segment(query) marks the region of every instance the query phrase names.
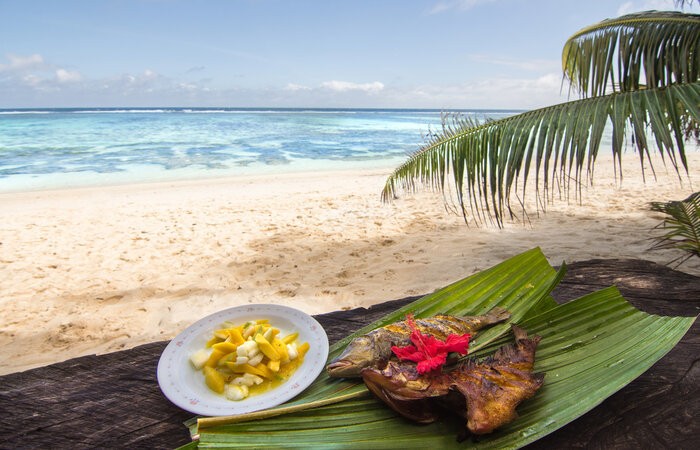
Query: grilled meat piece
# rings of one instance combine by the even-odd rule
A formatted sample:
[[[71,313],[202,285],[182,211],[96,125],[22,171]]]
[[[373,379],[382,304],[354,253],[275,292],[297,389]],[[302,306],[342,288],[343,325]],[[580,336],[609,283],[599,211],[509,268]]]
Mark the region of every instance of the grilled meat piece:
[[[404,346],[410,344],[410,337],[412,330],[406,321],[401,321],[374,330],[351,341],[342,354],[326,366],[328,374],[332,377],[359,377],[362,369],[366,367],[377,366],[389,360],[392,355],[391,346]],[[437,315],[432,317],[414,320],[421,333],[432,335],[439,339],[444,340],[451,334],[473,334],[484,327],[507,320],[511,316],[508,311],[500,307],[496,307],[483,316],[467,316],[461,317],[446,315]]]
[[[366,368],[360,373],[369,389],[395,411],[407,418],[420,423],[429,423],[437,419],[441,408],[445,408],[467,418],[467,428],[474,434],[487,434],[517,418],[516,407],[524,400],[533,396],[543,383],[544,374],[532,373],[536,348],[540,340],[539,335],[529,339],[525,330],[513,325],[515,343],[501,347],[493,356],[480,361],[470,359],[449,372],[433,372],[421,375],[415,370],[415,365],[409,362],[389,362],[384,369]]]
[[[512,327],[515,337],[515,343],[500,348],[493,357],[480,362],[469,360],[461,367],[451,373],[453,382],[452,388],[457,390],[466,397],[467,427],[473,434],[486,434],[517,418],[516,408],[523,400],[531,398],[544,382],[544,373],[532,373],[534,362],[535,350],[541,338],[537,335],[528,340],[526,331],[516,326]]]

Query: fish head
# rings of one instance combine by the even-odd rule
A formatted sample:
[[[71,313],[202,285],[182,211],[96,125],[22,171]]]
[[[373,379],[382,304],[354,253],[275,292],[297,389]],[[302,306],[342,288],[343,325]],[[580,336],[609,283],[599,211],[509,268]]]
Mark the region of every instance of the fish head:
[[[433,397],[446,394],[449,388],[448,379],[440,373],[430,374],[418,374],[415,363],[394,361],[389,361],[383,369],[369,367],[362,370],[361,375],[366,385],[374,392],[380,390],[397,400],[413,400]]]
[[[439,416],[431,401],[430,396],[424,392],[424,386],[414,386],[419,374],[413,369],[400,366],[390,361],[384,369],[373,367],[367,367],[361,371],[361,375],[368,389],[387,405],[399,414],[413,421],[420,423],[430,423],[435,421]]]
[[[365,335],[357,338],[350,342],[344,351],[336,358],[327,365],[326,370],[331,377],[359,377],[362,369],[371,365],[376,362],[380,358],[373,339]]]

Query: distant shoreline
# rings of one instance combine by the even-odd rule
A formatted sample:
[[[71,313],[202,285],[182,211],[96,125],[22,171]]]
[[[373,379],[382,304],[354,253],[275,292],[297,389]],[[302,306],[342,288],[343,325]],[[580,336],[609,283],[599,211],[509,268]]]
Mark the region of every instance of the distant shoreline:
[[[0,108],[0,114],[27,113],[35,112],[39,113],[54,112],[168,112],[234,112],[238,111],[247,112],[312,112],[316,111],[325,113],[337,111],[342,112],[432,112],[436,113],[447,112],[465,113],[469,112],[484,113],[518,113],[526,111],[521,109],[475,108],[443,109],[435,108],[330,108],[308,107],[186,107],[178,106],[176,107],[52,107],[40,107]]]

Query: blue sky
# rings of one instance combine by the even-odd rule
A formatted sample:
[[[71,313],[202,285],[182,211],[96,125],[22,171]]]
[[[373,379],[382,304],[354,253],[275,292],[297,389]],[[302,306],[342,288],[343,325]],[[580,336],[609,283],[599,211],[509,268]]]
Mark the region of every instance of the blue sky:
[[[0,0],[0,108],[32,107],[165,106],[437,108],[535,108],[567,99],[561,92],[560,54],[565,40],[580,28],[620,14],[649,9],[674,9],[673,0],[342,0],[189,0]]]

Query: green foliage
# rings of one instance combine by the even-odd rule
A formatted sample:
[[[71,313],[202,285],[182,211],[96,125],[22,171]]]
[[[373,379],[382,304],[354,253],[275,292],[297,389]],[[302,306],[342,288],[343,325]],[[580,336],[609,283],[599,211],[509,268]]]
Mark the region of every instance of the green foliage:
[[[425,185],[444,191],[454,189],[457,207],[467,222],[469,213],[479,222],[494,220],[500,227],[505,217],[516,215],[510,199],[517,198],[517,203],[523,205],[528,183],[534,183],[537,199],[550,199],[555,190],[566,195],[572,190],[578,194],[583,183],[590,182],[603,135],[610,128],[612,133],[612,151],[620,171],[626,136],[631,135],[641,164],[649,160],[650,151],[658,150],[678,174],[688,170],[685,152],[685,139],[697,135],[700,119],[700,15],[652,11],[607,20],[578,32],[566,42],[563,53],[563,70],[573,89],[580,94],[580,99],[481,124],[470,121],[455,122],[436,135],[389,176],[382,193],[383,200],[388,201],[396,197],[399,187],[411,191]]]
[[[700,192],[696,192],[683,201],[655,202],[651,204],[651,210],[663,213],[668,216],[656,227],[665,231],[663,235],[653,238],[655,242],[651,249],[674,249],[681,250],[687,254],[674,259],[671,263],[678,261],[678,266],[693,256],[700,257]]]

